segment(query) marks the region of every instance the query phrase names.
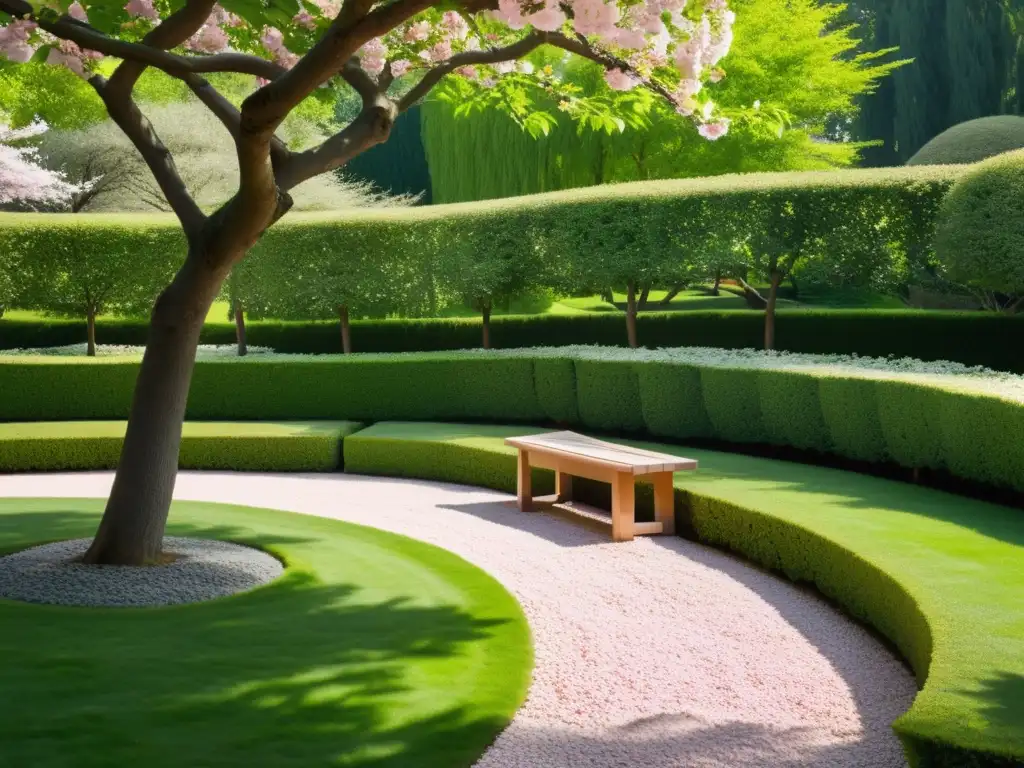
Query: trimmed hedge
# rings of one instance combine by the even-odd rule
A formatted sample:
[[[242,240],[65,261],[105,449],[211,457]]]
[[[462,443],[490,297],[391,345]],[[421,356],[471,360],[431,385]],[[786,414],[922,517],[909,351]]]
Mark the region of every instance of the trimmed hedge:
[[[562,356],[462,353],[441,353],[391,357],[358,356],[289,360],[202,360],[197,363],[186,415],[193,420],[309,419],[321,420],[457,420],[534,423],[545,422],[685,440],[706,437],[738,443],[765,443],[819,451],[868,462],[892,462],[910,468],[940,468],[962,478],[1024,492],[1024,404],[994,395],[944,389],[921,378],[881,377],[878,372],[833,374],[828,371],[722,367],[649,360],[574,359],[568,351]],[[138,363],[133,360],[102,358],[87,362],[70,358],[8,358],[0,363],[0,421],[41,421],[127,418]]]
[[[1024,336],[1024,315],[938,311],[832,310],[782,310],[777,313],[777,347],[780,351],[946,360],[1007,371],[1024,372],[1024,347],[1006,341]],[[729,349],[759,348],[763,342],[763,313],[746,310],[643,313],[638,317],[639,341],[646,347],[706,346]],[[491,319],[492,344],[498,348],[581,345],[626,346],[625,321],[620,313],[592,313],[579,315],[504,316]],[[355,350],[363,352],[422,352],[477,348],[480,344],[480,319],[448,319],[352,321],[352,333]],[[328,354],[341,352],[338,323],[255,321],[247,324],[249,345],[269,347],[281,353]],[[35,348],[83,343],[86,338],[85,322],[0,320],[0,349]],[[145,321],[101,320],[96,323],[99,344],[144,345],[149,327]],[[234,344],[235,332],[233,324],[207,323],[201,341],[205,344]]]
[[[341,468],[343,439],[363,426],[357,422],[307,422],[211,423],[187,422],[184,427],[179,463],[181,469],[212,469],[246,471],[332,471]],[[80,421],[76,422],[45,422],[0,424],[0,472],[114,469],[117,465],[126,426],[125,422]]]
[[[1019,766],[1024,760],[1024,698],[1019,689],[1024,676],[1024,616],[1018,608],[1024,585],[1024,520],[1017,511],[899,483],[827,469],[687,448],[685,455],[699,460],[700,471],[675,475],[677,528],[702,542],[729,549],[799,582],[808,582],[893,641],[913,668],[922,687],[911,709],[893,724],[911,764],[919,768],[975,768],[979,766]],[[533,432],[538,428],[431,424],[381,423],[360,432],[344,442],[346,469],[359,473],[409,476],[514,490],[516,479],[515,451],[502,443],[505,437]],[[535,475],[539,493],[549,492],[552,480],[549,472]],[[679,447],[630,442],[637,446],[680,455]],[[651,502],[638,492],[638,512]]]
[[[1008,151],[1024,148],[1024,118],[1016,115],[994,115],[971,120],[955,125],[934,137],[906,162],[908,166],[918,166],[948,164],[972,164]]]

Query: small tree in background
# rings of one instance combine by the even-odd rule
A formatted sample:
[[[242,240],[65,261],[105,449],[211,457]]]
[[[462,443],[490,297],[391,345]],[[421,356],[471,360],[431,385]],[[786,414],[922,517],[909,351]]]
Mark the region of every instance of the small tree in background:
[[[87,323],[87,355],[94,356],[96,352],[96,316],[108,312],[129,315],[140,315],[150,311],[163,286],[180,264],[181,234],[162,226],[150,230],[142,239],[147,246],[141,249],[138,225],[132,225],[132,234],[120,244],[107,227],[97,228],[77,226],[73,217],[63,223],[49,222],[38,231],[45,242],[37,243],[30,228],[0,229],[0,274],[17,275],[17,304],[21,307],[61,316],[85,318]]]
[[[379,318],[396,316],[423,316],[429,292],[425,283],[431,275],[424,267],[422,256],[411,233],[388,228],[385,233],[366,225],[359,230],[363,235],[365,247],[338,251],[333,227],[291,227],[285,224],[268,233],[248,260],[232,275],[237,305],[244,304],[252,316],[280,319],[335,319],[339,321],[341,348],[346,355],[354,350],[350,322],[354,318]],[[343,229],[347,225],[341,219],[336,226]],[[392,242],[393,237],[403,238],[404,242]]]
[[[22,146],[24,142],[45,132],[47,126],[39,121],[21,129],[12,130],[7,123],[0,122],[0,205],[47,206],[68,200],[86,185],[80,186],[69,182],[61,173],[46,169],[40,165],[37,151],[31,146]]]
[[[492,348],[490,320],[494,309],[507,305],[513,299],[541,286],[543,278],[539,255],[530,232],[524,230],[524,221],[519,217],[504,218],[500,213],[473,228],[471,237],[460,231],[448,236],[437,273],[443,276],[443,290],[480,313],[482,320],[481,346],[486,349]]]

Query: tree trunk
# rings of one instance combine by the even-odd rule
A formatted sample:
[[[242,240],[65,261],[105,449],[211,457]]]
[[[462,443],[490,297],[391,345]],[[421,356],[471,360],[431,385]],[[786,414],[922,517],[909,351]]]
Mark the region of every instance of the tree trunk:
[[[490,302],[482,304],[482,344],[484,349],[491,349],[490,325],[491,311],[491,306]]]
[[[627,326],[627,335],[628,343],[631,348],[635,348],[638,346],[637,331],[637,310],[636,287],[634,281],[629,281],[627,285],[627,310],[626,314]]]
[[[234,319],[236,334],[237,352],[238,356],[247,356],[247,335],[244,314],[244,307],[240,301],[236,301],[234,307]]]
[[[660,302],[660,306],[668,306],[677,295],[686,287],[682,285],[676,285],[671,288],[666,295]]]
[[[775,346],[775,312],[777,301],[778,288],[782,278],[782,274],[777,270],[773,270],[771,274],[770,290],[765,311],[765,350],[773,350]]]
[[[96,320],[95,310],[92,306],[87,309],[87,356],[92,357],[96,356],[96,337],[95,318]]]
[[[351,339],[349,312],[347,304],[342,304],[338,306],[338,311],[340,322],[343,354],[351,354],[352,350]]]
[[[760,293],[751,286],[742,278],[737,278],[744,293],[744,298],[749,308],[754,309],[767,309],[767,302],[760,294]]]
[[[141,565],[158,562],[177,473],[182,427],[198,342],[204,320],[226,275],[228,259],[222,254],[190,253],[183,266],[157,301],[152,312],[147,345],[137,379],[125,438],[115,479],[98,532],[83,561],[90,564]]]
[[[612,288],[607,288],[601,292],[600,296],[603,301],[610,303],[614,303],[614,292]]]
[[[647,309],[648,301],[651,288],[651,284],[647,283],[642,288],[638,301],[638,310],[643,311]]]
[[[720,296],[720,287],[722,279],[722,273],[718,271],[715,275],[714,282],[710,293],[714,296]]]

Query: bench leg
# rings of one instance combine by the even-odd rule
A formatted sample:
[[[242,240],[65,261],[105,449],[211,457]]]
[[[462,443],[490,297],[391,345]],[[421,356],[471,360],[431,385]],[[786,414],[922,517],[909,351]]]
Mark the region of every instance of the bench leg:
[[[612,537],[614,541],[630,541],[634,538],[633,525],[635,521],[635,478],[631,473],[617,472],[612,484]]]
[[[572,476],[564,472],[558,471],[556,474],[556,481],[555,492],[558,503],[571,501],[573,496],[572,490],[573,488],[573,481]]]
[[[655,516],[655,521],[662,523],[662,533],[669,535],[674,534],[674,493],[671,472],[654,473],[653,480]]]
[[[531,469],[529,459],[529,452],[524,450],[520,449],[518,453],[517,494],[517,499],[518,507],[521,512],[530,512],[533,508],[533,504],[531,474]]]

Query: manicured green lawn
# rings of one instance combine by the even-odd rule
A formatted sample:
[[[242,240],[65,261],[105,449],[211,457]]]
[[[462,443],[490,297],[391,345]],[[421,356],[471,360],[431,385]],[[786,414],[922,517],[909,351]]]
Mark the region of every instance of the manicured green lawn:
[[[169,533],[234,540],[261,546],[284,558],[289,567],[282,579],[251,593],[204,604],[158,609],[68,609],[0,601],[0,764],[38,768],[179,768],[184,765],[217,768],[347,766],[369,768],[468,768],[507,723],[525,696],[532,659],[528,628],[517,602],[493,578],[446,551],[396,535],[317,517],[213,504],[176,502]],[[88,536],[95,530],[101,501],[0,500],[0,553],[51,540]]]
[[[675,474],[679,528],[706,543],[736,551],[795,580],[809,582],[892,640],[913,667],[923,688],[911,709],[894,725],[917,766],[1020,765],[1024,758],[1024,512],[908,484],[837,470],[679,446],[630,443],[699,460],[699,471]],[[346,471],[376,474],[402,474],[513,490],[516,484],[515,452],[503,444],[503,437],[545,431],[536,427],[382,422],[345,439]],[[537,493],[549,492],[552,478],[537,476]]]

